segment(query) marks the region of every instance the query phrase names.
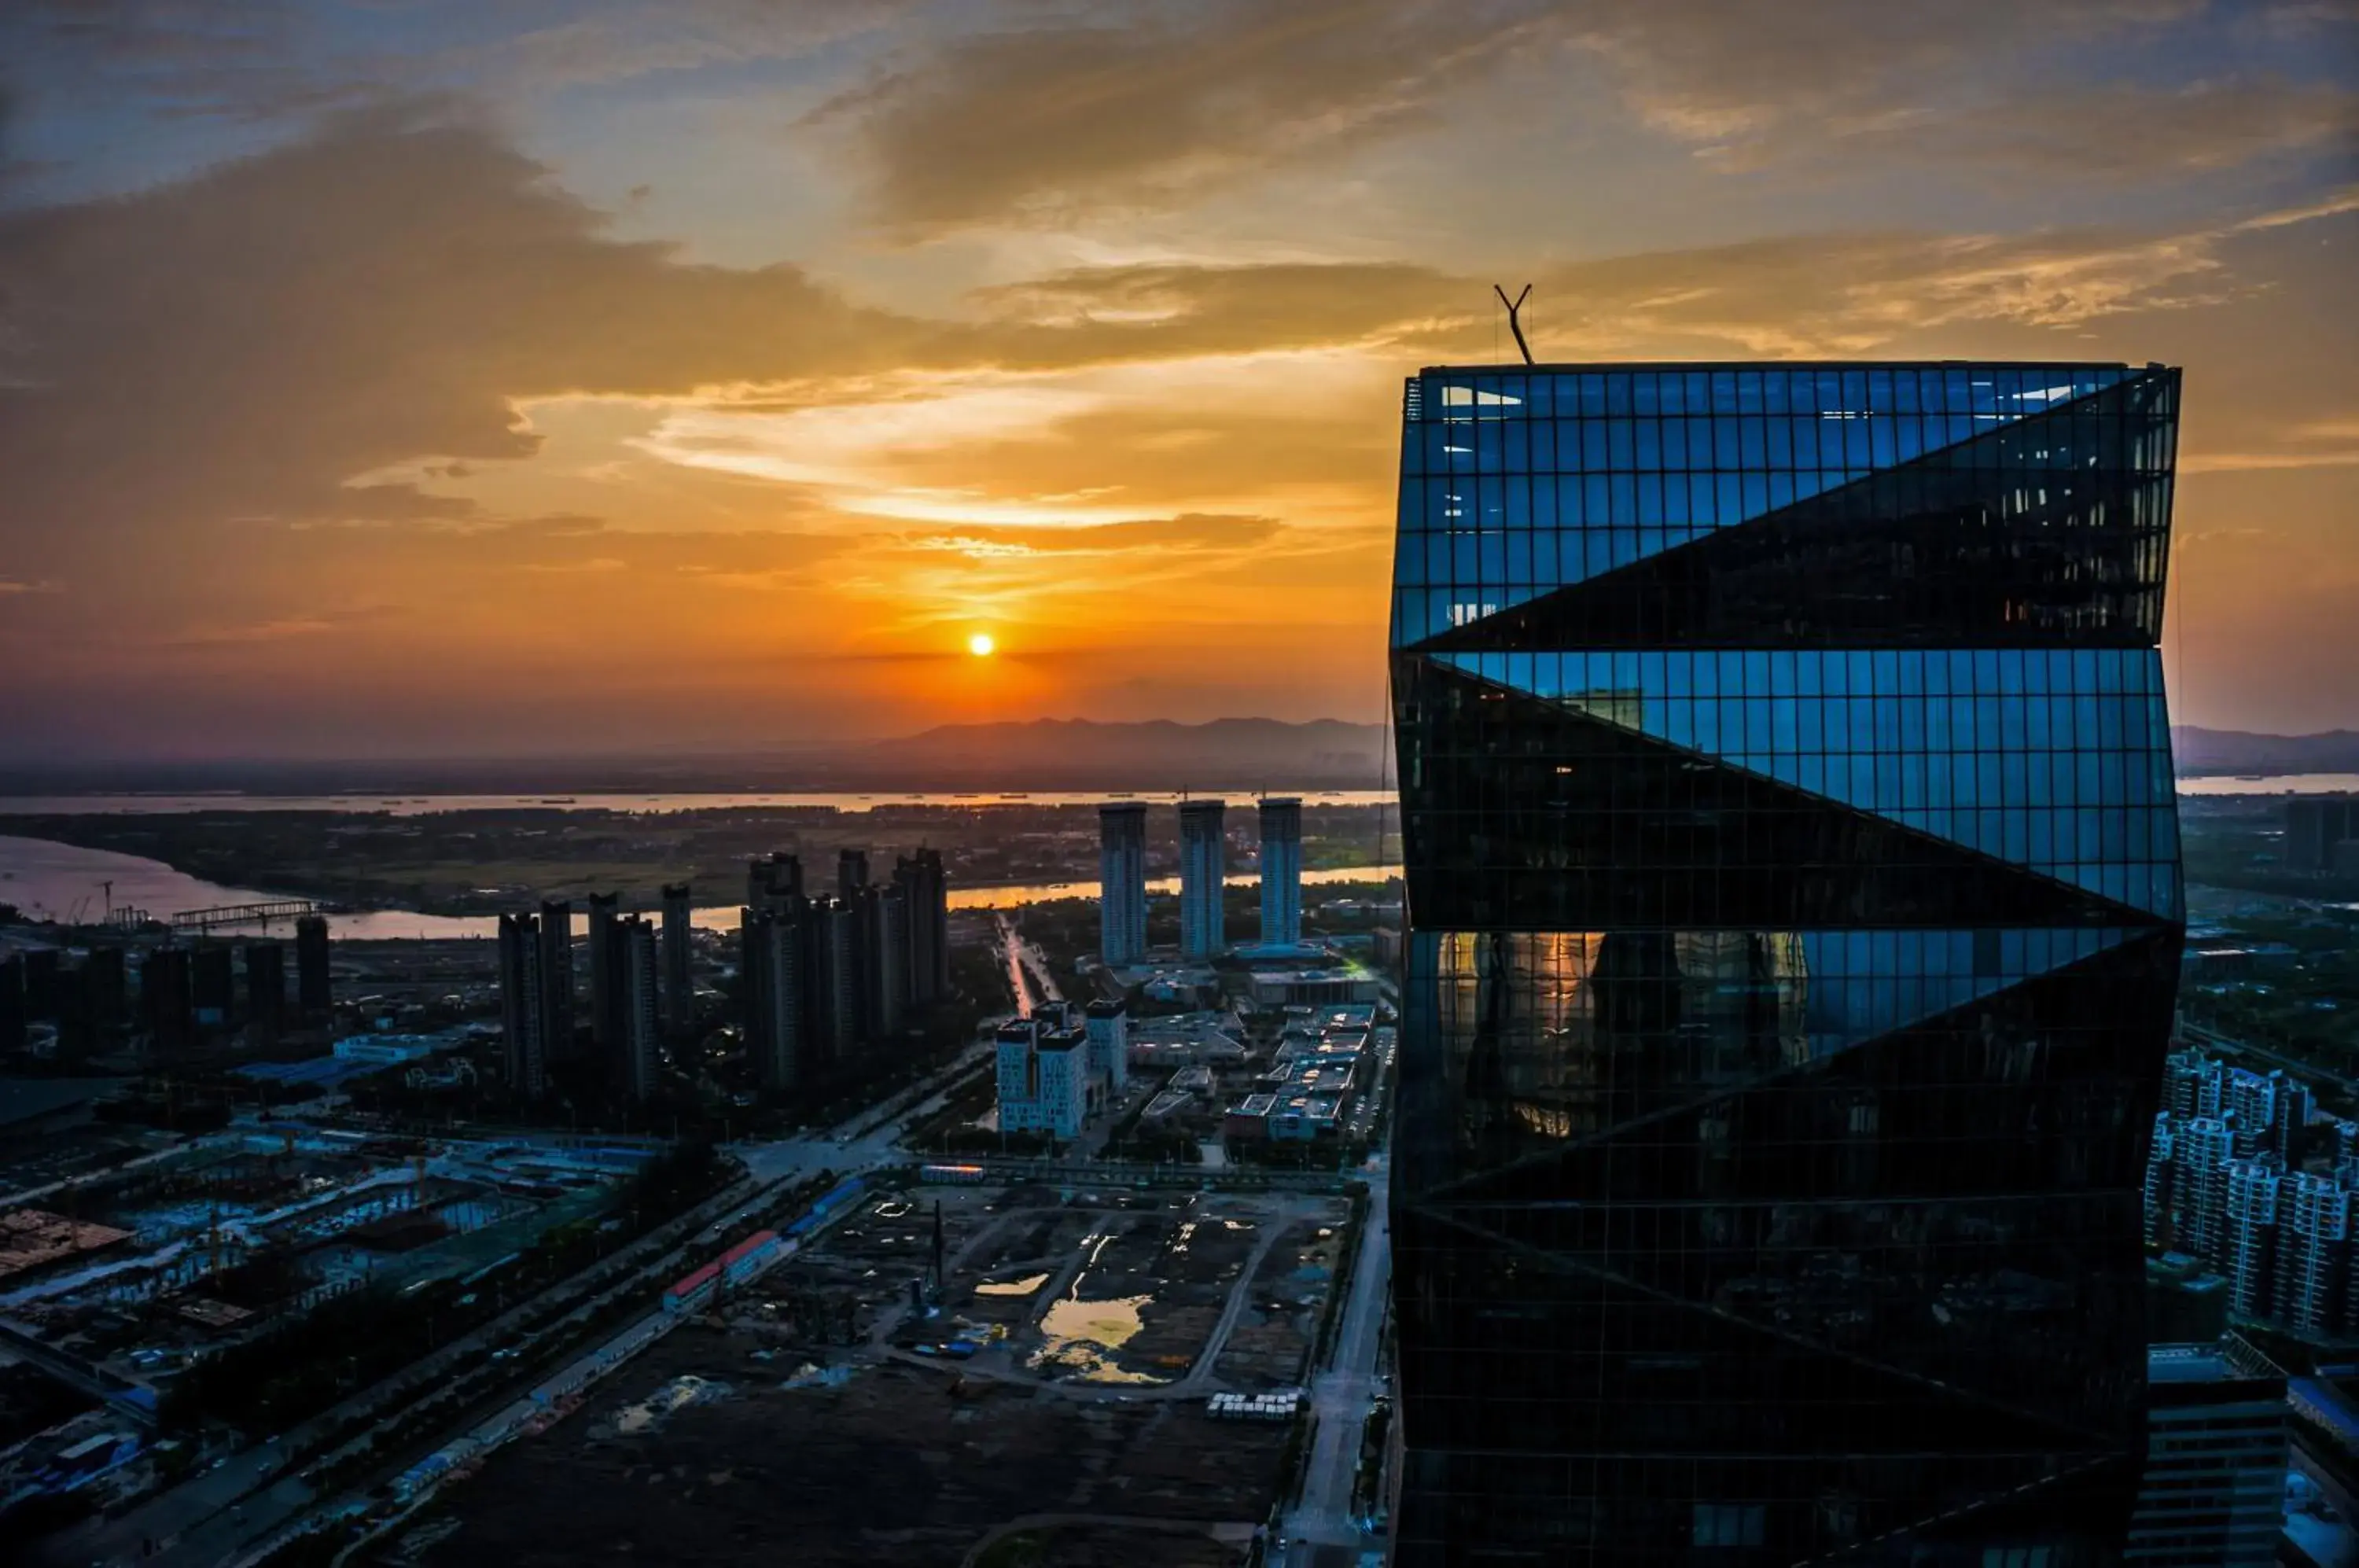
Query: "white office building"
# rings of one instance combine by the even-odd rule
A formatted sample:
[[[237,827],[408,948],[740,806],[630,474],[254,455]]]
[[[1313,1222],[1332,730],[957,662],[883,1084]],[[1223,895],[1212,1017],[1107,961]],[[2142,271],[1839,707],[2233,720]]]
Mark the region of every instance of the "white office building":
[[[1044,1133],[1062,1143],[1078,1137],[1087,1114],[1090,1077],[1088,1040],[1083,1030],[1071,1027],[1060,1009],[1003,1025],[996,1038],[997,1119],[1002,1131],[1011,1133]]]

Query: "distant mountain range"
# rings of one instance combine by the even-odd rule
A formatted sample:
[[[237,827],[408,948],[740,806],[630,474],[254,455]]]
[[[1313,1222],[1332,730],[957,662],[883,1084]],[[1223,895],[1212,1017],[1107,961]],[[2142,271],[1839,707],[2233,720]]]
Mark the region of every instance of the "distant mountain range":
[[[863,777],[908,780],[897,788],[1090,789],[1376,789],[1387,780],[1386,727],[1330,720],[1294,724],[1265,719],[1222,719],[1194,725],[1167,721],[1123,723],[1059,720],[942,726],[901,739],[877,743],[837,759],[837,766]]]
[[[1310,790],[1377,789],[1388,781],[1386,727],[1329,720],[1296,724],[1246,717],[1189,725],[1168,721],[1117,723],[1057,720],[942,726],[899,739],[823,749],[720,754],[658,751],[635,757],[286,761],[119,762],[0,767],[0,795],[210,792],[366,798],[417,795],[843,791]]]
[[[2180,775],[2269,775],[2297,773],[2359,773],[2359,732],[2342,730],[2292,736],[2180,726],[2173,730],[2175,762]]]
[[[941,726],[905,737],[827,749],[731,754],[658,752],[638,757],[288,762],[117,763],[0,768],[0,795],[215,791],[292,795],[566,794],[723,791],[1082,791],[1372,789],[1391,783],[1387,729],[1377,724],[1234,718],[1199,724],[1054,720]],[[2182,726],[2174,731],[2177,768],[2183,776],[2359,772],[2359,731],[2287,736]]]

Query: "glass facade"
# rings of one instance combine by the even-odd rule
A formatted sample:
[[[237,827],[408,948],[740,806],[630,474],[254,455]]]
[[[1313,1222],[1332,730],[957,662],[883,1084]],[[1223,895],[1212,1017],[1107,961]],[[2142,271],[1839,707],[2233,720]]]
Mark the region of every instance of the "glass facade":
[[[2144,1446],[2141,1180],[2173,1004],[2182,920],[2177,825],[2158,652],[2180,375],[2166,366],[1943,364],[1432,368],[1408,384],[1391,648],[1409,910],[1392,1200],[1405,1458],[1397,1532],[1400,1564],[1885,1563],[2061,1568],[2117,1561]]]

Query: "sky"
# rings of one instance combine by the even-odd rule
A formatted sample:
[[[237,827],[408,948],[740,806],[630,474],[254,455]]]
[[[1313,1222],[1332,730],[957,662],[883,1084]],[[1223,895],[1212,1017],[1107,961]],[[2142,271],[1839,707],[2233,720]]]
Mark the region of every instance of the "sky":
[[[2359,0],[5,0],[0,24],[0,760],[502,756],[807,747],[999,718],[1379,718],[1402,378],[1426,365],[1513,358],[1491,284],[1534,285],[1526,321],[1539,358],[2049,357],[2182,364],[2188,375],[2166,659],[2179,723],[2288,734],[2359,722]]]

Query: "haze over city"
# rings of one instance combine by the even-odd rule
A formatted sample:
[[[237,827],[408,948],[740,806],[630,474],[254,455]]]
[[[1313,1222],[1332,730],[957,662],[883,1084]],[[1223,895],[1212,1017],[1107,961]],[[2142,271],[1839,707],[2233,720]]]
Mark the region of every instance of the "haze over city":
[[[1401,376],[1425,364],[1514,358],[1490,284],[1535,285],[1527,321],[1541,360],[1842,356],[2169,360],[2188,372],[2169,656],[2178,722],[2288,734],[2358,724],[2358,333],[2348,301],[2355,235],[2354,12],[2321,4],[1593,5],[1340,0],[1253,4],[89,5],[16,0],[0,20],[0,719],[5,759],[506,755],[875,739],[944,724],[1047,717],[1379,721]]]

